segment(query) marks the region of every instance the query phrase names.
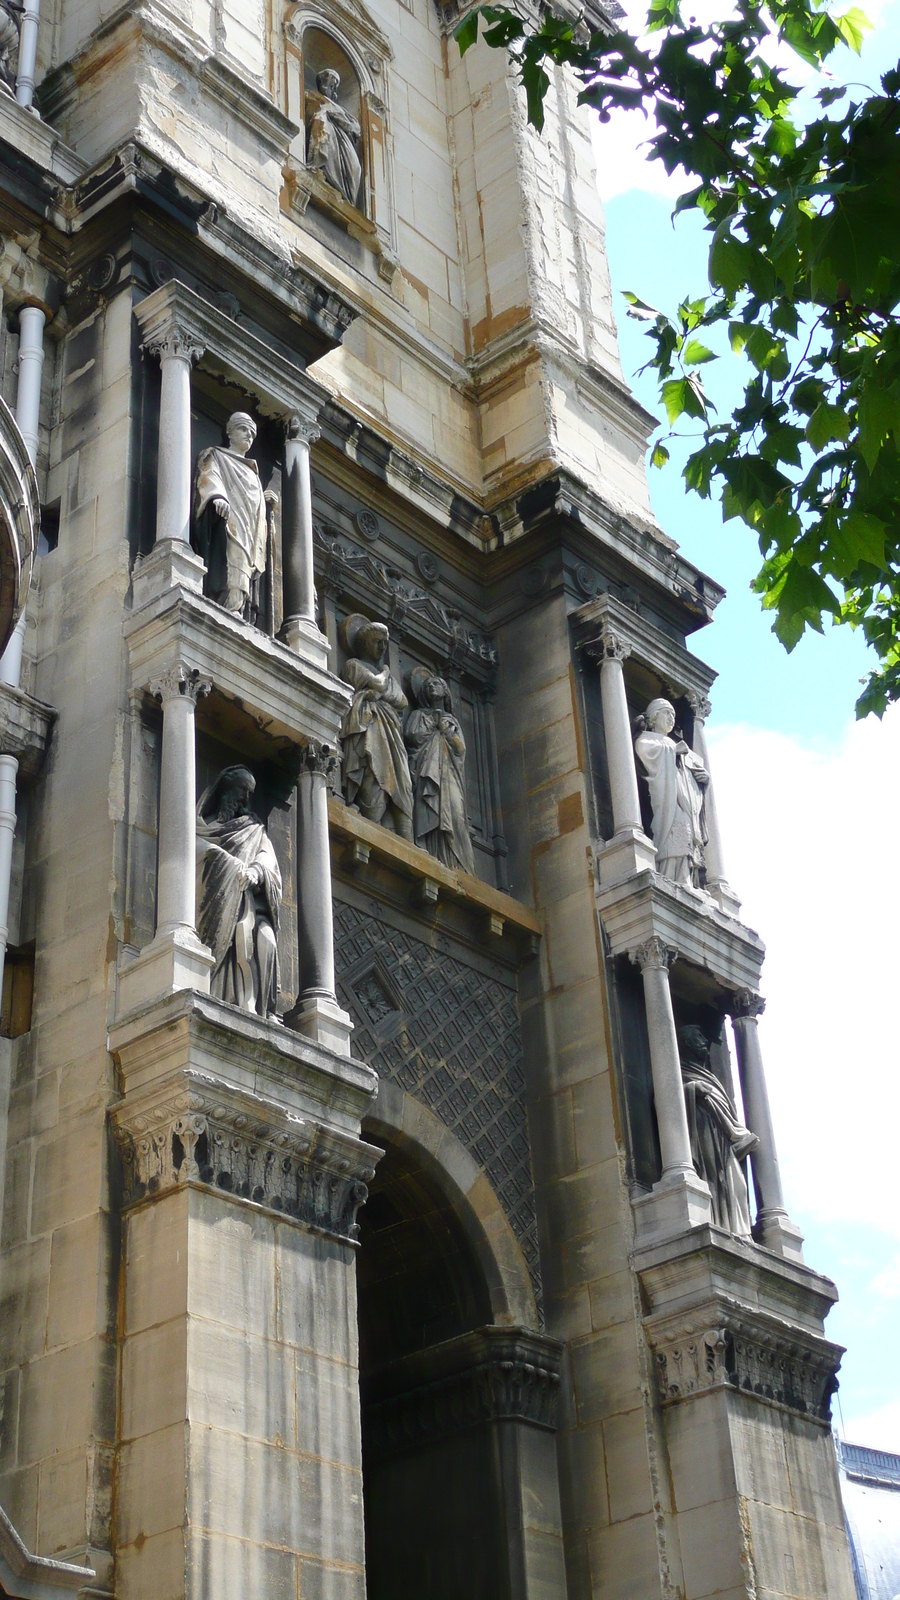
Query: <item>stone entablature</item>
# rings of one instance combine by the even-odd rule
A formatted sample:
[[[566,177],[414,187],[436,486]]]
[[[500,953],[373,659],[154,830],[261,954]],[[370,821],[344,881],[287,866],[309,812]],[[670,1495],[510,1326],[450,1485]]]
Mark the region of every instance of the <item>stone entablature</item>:
[[[717,673],[637,610],[608,593],[603,593],[577,609],[572,617],[577,645],[592,659],[603,659],[605,637],[612,635],[619,638],[625,651],[656,672],[676,695],[708,696]]]
[[[26,787],[35,781],[43,763],[56,714],[53,708],[36,699],[21,689],[0,682],[0,754],[14,756],[18,762],[18,785]]]
[[[652,937],[661,939],[681,961],[687,962],[710,990],[710,998],[727,1000],[733,990],[758,990],[766,948],[756,933],[723,912],[708,894],[678,885],[648,868],[623,881],[597,891],[598,909],[614,955],[629,954]]]

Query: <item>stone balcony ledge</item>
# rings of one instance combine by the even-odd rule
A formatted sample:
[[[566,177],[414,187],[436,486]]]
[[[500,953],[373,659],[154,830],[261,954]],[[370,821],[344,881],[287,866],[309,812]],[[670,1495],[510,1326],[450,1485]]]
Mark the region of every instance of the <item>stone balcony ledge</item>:
[[[19,764],[18,779],[20,786],[27,787],[36,781],[43,763],[56,714],[52,707],[36,699],[22,690],[6,684],[0,684],[0,753],[16,757]]]
[[[238,707],[269,737],[297,743],[311,738],[335,745],[343,716],[351,698],[351,690],[302,647],[295,649],[250,627],[204,597],[176,584],[131,613],[123,625],[130,656],[130,686],[133,693],[150,690],[151,684],[180,663],[213,682],[212,705],[223,699]]]
[[[758,991],[765,947],[757,934],[723,911],[707,893],[676,885],[651,869],[646,869],[596,892],[596,904],[613,955],[629,954],[651,938],[658,938],[677,952],[679,977],[698,998],[721,1002],[740,990]]]

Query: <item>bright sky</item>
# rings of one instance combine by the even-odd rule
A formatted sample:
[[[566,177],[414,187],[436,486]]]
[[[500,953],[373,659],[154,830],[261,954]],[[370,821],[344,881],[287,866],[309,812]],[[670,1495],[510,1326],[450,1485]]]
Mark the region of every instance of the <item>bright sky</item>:
[[[836,1279],[842,1299],[826,1325],[829,1336],[846,1346],[837,1419],[847,1439],[900,1452],[900,1370],[884,1354],[897,1346],[900,1315],[900,1207],[897,1202],[900,1058],[891,999],[897,979],[900,857],[891,837],[900,789],[900,708],[857,725],[852,708],[867,661],[861,641],[838,630],[823,639],[807,636],[791,657],[785,656],[748,585],[760,562],[751,533],[684,491],[675,454],[668,468],[650,473],[656,515],[687,556],[729,588],[712,627],[692,637],[692,648],[719,671],[709,732],[730,880],[744,901],[744,914],[769,947],[762,981],[768,1009],[760,1025],[789,1209],[806,1236],[806,1261]],[[707,239],[690,216],[671,224],[672,196],[682,187],[645,161],[639,147],[647,129],[639,116],[623,116],[595,132],[599,184],[607,209],[607,237],[625,374],[647,409],[659,411],[654,381],[634,376],[650,350],[638,326],[625,319],[621,290],[630,289],[669,312],[685,294],[705,291]],[[843,50],[833,73],[838,80],[871,83],[900,57],[900,0],[862,1],[876,27],[859,59]],[[645,14],[645,3],[629,2],[629,13]]]

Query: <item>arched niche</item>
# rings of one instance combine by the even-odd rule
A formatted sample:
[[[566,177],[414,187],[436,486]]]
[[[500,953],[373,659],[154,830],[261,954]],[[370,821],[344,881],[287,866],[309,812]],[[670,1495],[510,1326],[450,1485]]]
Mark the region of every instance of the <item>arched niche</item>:
[[[7,644],[27,599],[40,525],[40,503],[35,473],[20,431],[10,408],[0,397],[0,655]]]

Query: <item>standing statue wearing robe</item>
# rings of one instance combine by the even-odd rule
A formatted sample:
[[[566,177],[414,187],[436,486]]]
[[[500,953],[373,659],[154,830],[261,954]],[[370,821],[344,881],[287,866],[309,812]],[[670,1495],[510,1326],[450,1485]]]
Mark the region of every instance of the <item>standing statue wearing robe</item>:
[[[316,74],[317,96],[309,95],[308,104],[307,141],[307,166],[319,172],[326,182],[339,191],[352,207],[358,207],[362,174],[362,168],[357,147],[361,134],[360,123],[336,101],[341,79],[335,68],[325,68]]]
[[[340,674],[355,692],[342,727],[344,789],[348,805],[356,805],[364,817],[396,831],[402,837],[413,842],[413,796],[407,755],[402,733],[400,713],[406,710],[408,701],[384,661],[389,639],[388,627],[353,613],[342,626],[348,657]]]
[[[195,484],[195,518],[198,552],[207,566],[206,590],[209,596],[230,612],[243,616],[259,607],[259,582],[266,569],[268,528],[267,503],[256,462],[246,458],[257,432],[253,419],[245,413],[234,413],[227,422],[228,447],[211,447],[198,454]]]
[[[707,841],[704,790],[709,780],[705,765],[683,740],[670,738],[675,722],[675,710],[666,699],[654,699],[642,720],[644,726],[636,740],[635,749],[646,775],[652,808],[652,838],[657,851],[657,871],[676,883],[699,888],[705,863],[704,847]]]
[[[201,797],[197,807],[198,901],[197,931],[202,942],[212,950],[216,964],[211,980],[211,993],[219,999],[265,1017],[275,1013],[279,990],[277,937],[282,897],[282,879],[277,859],[264,825],[250,810],[256,780],[246,767],[235,766],[224,769]]]
[[[678,1042],[693,1164],[697,1173],[708,1185],[712,1199],[711,1221],[739,1237],[751,1237],[751,1221],[748,1188],[740,1163],[743,1157],[758,1147],[759,1137],[740,1123],[735,1106],[710,1064],[710,1043],[702,1028],[694,1024],[678,1028]]]
[[[444,680],[419,667],[410,674],[410,689],[416,708],[406,714],[404,736],[409,755],[414,797],[413,826],[415,842],[447,866],[474,874],[475,868],[467,817],[465,774],[466,747],[459,722],[453,714],[449,689]]]

